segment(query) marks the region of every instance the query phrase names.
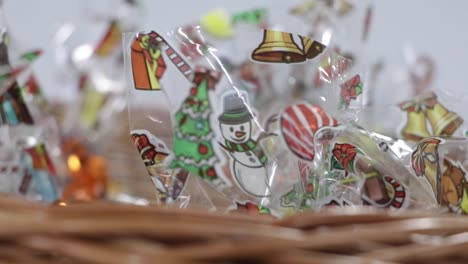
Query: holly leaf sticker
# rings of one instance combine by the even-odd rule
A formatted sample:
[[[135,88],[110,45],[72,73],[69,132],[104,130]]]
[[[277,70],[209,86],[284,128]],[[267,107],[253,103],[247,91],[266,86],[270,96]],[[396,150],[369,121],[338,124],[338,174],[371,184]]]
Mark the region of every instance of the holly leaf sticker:
[[[344,170],[344,168],[340,163],[335,156],[333,156],[331,162],[331,168],[333,169],[340,170]]]

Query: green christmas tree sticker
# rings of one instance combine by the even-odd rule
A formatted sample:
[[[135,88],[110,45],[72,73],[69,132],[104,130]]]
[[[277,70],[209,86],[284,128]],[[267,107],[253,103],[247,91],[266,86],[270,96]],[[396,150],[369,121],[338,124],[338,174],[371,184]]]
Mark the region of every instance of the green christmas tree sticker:
[[[209,92],[214,90],[220,76],[219,72],[201,71],[197,71],[194,76],[193,82],[194,86],[190,90],[188,95],[175,115],[175,124],[173,142],[173,151],[174,155],[169,168],[176,169],[181,169],[200,177],[211,182],[218,180],[222,173],[216,167],[220,164],[221,160],[214,149],[217,145],[210,120],[212,109],[209,98]]]

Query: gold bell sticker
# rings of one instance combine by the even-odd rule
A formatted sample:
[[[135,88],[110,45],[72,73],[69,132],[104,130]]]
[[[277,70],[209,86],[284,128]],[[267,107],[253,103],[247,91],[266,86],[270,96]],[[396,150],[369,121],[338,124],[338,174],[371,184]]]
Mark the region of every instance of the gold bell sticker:
[[[292,34],[285,32],[270,30],[264,30],[263,40],[260,44],[252,53],[252,59],[259,62],[278,63],[298,63],[306,61],[308,59],[312,59],[322,53],[326,46],[319,42],[307,37],[298,35],[301,43],[301,48],[296,42]]]
[[[463,119],[454,112],[450,111],[446,108],[437,100],[437,97],[432,91],[428,96],[401,103],[400,105],[400,109],[407,112],[407,121],[401,132],[404,139],[416,141],[432,136],[451,136],[463,123]],[[431,128],[431,132],[428,127],[428,122]]]

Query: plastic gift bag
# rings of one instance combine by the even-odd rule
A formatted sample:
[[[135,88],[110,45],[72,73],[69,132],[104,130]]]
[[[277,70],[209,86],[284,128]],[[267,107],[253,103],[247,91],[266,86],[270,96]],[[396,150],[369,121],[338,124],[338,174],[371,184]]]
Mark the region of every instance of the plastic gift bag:
[[[316,101],[321,105],[314,105],[292,96],[288,79],[298,63],[312,64],[331,53],[322,53],[326,46],[310,38],[272,30],[256,31],[249,36],[256,36],[255,41],[246,41],[235,52],[238,61],[249,61],[252,65],[269,65],[276,74],[270,86],[265,86],[262,92],[272,94],[273,101],[268,102],[252,101],[248,92],[239,88],[240,75],[232,74],[219,57],[217,47],[210,47],[198,57],[184,56],[180,50],[180,38],[191,39],[180,29],[164,34],[154,32],[129,34],[124,36],[124,44],[129,88],[129,118],[132,138],[158,192],[160,203],[181,205],[178,200],[182,199],[184,205],[200,206],[191,202],[197,197],[211,208],[241,210],[255,205],[255,211],[280,215],[296,211],[301,205],[302,192],[282,204],[283,197],[296,186],[302,191],[301,168],[303,163],[310,163],[313,159],[313,136],[321,127],[337,125],[337,121],[327,111],[340,116],[344,122],[351,122],[355,115],[346,115],[347,111],[357,113],[358,107],[349,107],[358,96],[362,87],[351,71],[340,71],[340,65],[334,65],[323,98]],[[210,187],[200,184],[187,184],[190,179],[202,178]],[[349,60],[338,56],[332,56],[332,63]],[[353,92],[341,93],[345,89]]]
[[[0,61],[1,74],[0,83],[0,122],[3,135],[2,139],[4,152],[2,156],[2,166],[1,173],[5,175],[6,187],[5,191],[16,194],[20,194],[32,199],[48,202],[53,202],[58,198],[60,191],[60,180],[54,165],[54,161],[48,150],[53,147],[56,134],[53,126],[53,122],[49,123],[46,119],[39,115],[32,115],[31,106],[27,104],[23,91],[17,79],[30,70],[30,64],[39,56],[40,52],[36,50],[21,53],[17,57],[17,47],[10,48],[7,30],[3,27],[1,32],[0,49],[1,56]]]
[[[57,119],[59,133],[58,138],[58,146],[53,150],[61,152],[63,161],[59,164],[63,165],[64,174],[68,176],[63,196],[63,200],[83,200],[102,199],[110,192],[113,194],[106,197],[114,200],[116,192],[131,195],[127,192],[133,188],[121,189],[121,179],[126,180],[133,173],[130,160],[126,151],[129,145],[120,136],[128,131],[127,127],[120,124],[127,124],[125,109],[126,103],[126,94],[124,88],[122,38],[122,31],[131,30],[135,27],[136,19],[140,17],[136,12],[136,4],[132,1],[120,1],[120,3],[103,3],[108,6],[105,13],[97,11],[97,5],[91,10],[86,10],[86,16],[80,25],[64,23],[55,34],[50,49],[45,50],[51,52],[55,60],[53,65],[48,65],[50,77],[46,78],[39,74],[28,79],[25,84],[25,94],[32,98],[34,104],[38,97],[37,88],[44,88],[41,98],[48,103],[46,111]],[[107,12],[112,6],[113,12]]]
[[[107,12],[112,7],[112,12],[100,13],[96,5],[93,10],[85,10],[89,7],[84,5],[83,8],[86,14],[83,27],[65,22],[57,32],[52,43],[55,62],[53,71],[55,79],[63,92],[60,101],[66,104],[61,111],[60,126],[67,137],[79,138],[83,141],[92,142],[97,145],[103,142],[108,135],[114,132],[117,127],[114,123],[118,114],[124,110],[126,101],[124,88],[123,65],[122,41],[121,36],[123,31],[131,31],[137,26],[139,16],[137,3],[130,1],[119,1],[119,3],[104,3]],[[49,98],[55,95],[48,94]]]

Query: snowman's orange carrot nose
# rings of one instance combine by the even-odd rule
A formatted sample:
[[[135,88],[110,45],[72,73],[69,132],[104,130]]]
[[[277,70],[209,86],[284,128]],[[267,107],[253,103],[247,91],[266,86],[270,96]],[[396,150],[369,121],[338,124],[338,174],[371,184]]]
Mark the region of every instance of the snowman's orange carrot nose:
[[[245,132],[240,131],[236,131],[235,134],[236,137],[240,138],[244,136],[245,134]]]

